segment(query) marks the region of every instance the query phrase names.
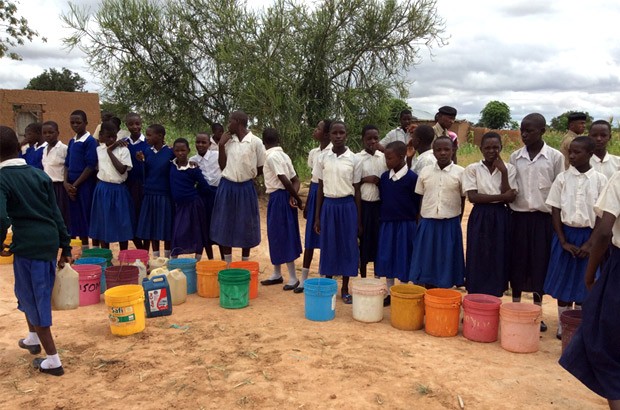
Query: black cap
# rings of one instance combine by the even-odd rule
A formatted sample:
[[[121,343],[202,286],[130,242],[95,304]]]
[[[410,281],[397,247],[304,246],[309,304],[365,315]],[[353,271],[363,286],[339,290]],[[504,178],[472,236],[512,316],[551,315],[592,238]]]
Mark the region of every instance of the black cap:
[[[574,112],[568,115],[568,121],[569,123],[575,121],[585,121],[587,120],[587,116],[585,113],[581,112]]]
[[[443,114],[456,117],[455,116],[457,115],[457,110],[453,107],[447,106],[443,106],[439,108],[438,112],[439,114]]]

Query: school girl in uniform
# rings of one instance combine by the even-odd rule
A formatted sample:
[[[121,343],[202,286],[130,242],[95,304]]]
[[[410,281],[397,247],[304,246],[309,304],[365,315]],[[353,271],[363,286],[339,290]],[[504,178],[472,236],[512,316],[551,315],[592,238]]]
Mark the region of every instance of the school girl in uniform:
[[[262,137],[266,150],[266,158],[264,168],[264,176],[266,191],[269,195],[269,200],[267,210],[267,230],[270,259],[274,267],[274,271],[271,277],[260,282],[264,285],[271,285],[283,283],[281,272],[281,265],[286,264],[289,274],[289,281],[282,289],[286,291],[296,289],[299,284],[295,270],[295,261],[302,253],[297,208],[304,208],[298,194],[300,183],[291,160],[279,145],[279,134],[274,128],[268,128],[263,131]]]
[[[188,141],[183,138],[179,138],[174,141],[173,150],[175,157],[170,167],[169,174],[170,187],[175,211],[172,238],[172,257],[185,253],[194,253],[197,260],[201,259],[202,251],[204,247],[208,246],[209,240],[207,226],[207,216],[204,204],[198,192],[208,190],[208,185],[199,167],[188,160],[190,150]]]
[[[551,248],[552,234],[551,207],[545,203],[554,179],[564,170],[564,157],[559,151],[548,146],[542,139],[545,130],[546,120],[541,114],[533,113],[523,118],[520,129],[522,140],[525,146],[511,154],[510,163],[516,168],[517,196],[510,206],[511,210],[510,229],[510,239],[511,247],[509,269],[509,275],[513,302],[520,302],[522,292],[533,292],[534,303],[541,305]],[[541,331],[546,331],[547,325],[541,320]]]
[[[47,121],[42,124],[42,135],[47,145],[43,151],[42,162],[44,172],[51,178],[58,207],[68,230],[70,229],[69,200],[67,193],[63,186],[65,167],[65,162],[67,154],[67,145],[58,140],[59,136],[58,124],[53,121]]]
[[[310,266],[312,262],[315,249],[320,249],[320,237],[314,229],[314,225],[316,206],[316,198],[318,190],[318,179],[314,175],[314,169],[318,161],[319,156],[332,148],[329,131],[331,120],[326,119],[319,122],[313,132],[313,139],[320,142],[320,146],[312,149],[308,155],[308,166],[312,171],[311,181],[305,206],[303,209],[303,216],[306,221],[306,226],[304,240],[304,247],[302,271],[299,286],[293,291],[296,293],[302,293],[304,289],[304,281],[308,278]]]
[[[582,322],[560,360],[560,364],[590,389],[607,400],[611,410],[620,410],[620,335],[620,322],[617,317],[620,310],[620,235],[620,172],[616,172],[603,190],[594,208],[596,215],[600,218],[595,227],[590,240],[592,245],[585,278],[586,285],[590,290],[582,306],[583,313]],[[595,276],[599,267],[603,268],[601,275],[595,282]],[[600,267],[607,252],[609,256],[605,264]]]
[[[26,126],[24,133],[24,140],[26,144],[22,149],[20,157],[24,159],[27,164],[39,169],[43,170],[42,159],[44,150],[47,145],[42,135],[42,124],[37,122],[38,123],[32,123]]]
[[[620,169],[620,157],[615,155],[610,154],[607,150],[607,146],[611,138],[611,127],[610,123],[604,120],[597,120],[592,123],[589,131],[588,136],[594,140],[595,144],[594,154],[590,161],[591,166],[598,172],[603,173],[609,180],[612,175]]]
[[[361,171],[361,183],[360,187],[361,195],[361,209],[362,233],[359,246],[360,250],[360,274],[362,278],[366,278],[367,267],[367,263],[376,261],[379,229],[379,220],[381,201],[378,184],[379,185],[381,175],[387,170],[384,153],[378,150],[379,132],[377,128],[373,125],[365,125],[362,130],[362,138],[364,150],[357,154],[360,161]]]
[[[432,127],[428,125],[423,124],[416,127],[412,132],[412,137],[408,145],[407,161],[412,171],[418,175],[422,169],[429,165],[434,165],[437,161],[433,153],[432,144],[435,137],[435,133]],[[417,153],[416,157],[413,156]]]
[[[210,238],[224,248],[224,258],[229,264],[232,260],[232,247],[242,248],[242,260],[249,260],[250,249],[260,244],[261,238],[257,192],[252,180],[261,174],[265,159],[265,151],[262,141],[247,129],[248,121],[248,115],[241,111],[235,111],[230,116],[227,133],[222,136],[219,143],[218,159],[222,175],[215,199],[210,230]]]
[[[169,174],[171,162],[174,158],[174,154],[171,148],[165,145],[165,128],[159,124],[151,124],[146,131],[146,138],[149,148],[144,151],[136,152],[136,159],[144,162],[144,195],[137,226],[136,237],[143,239],[143,246],[147,251],[151,245],[154,257],[160,257],[160,241],[164,240],[164,257],[170,257],[173,219],[173,204],[171,199]]]
[[[349,278],[357,276],[359,260],[359,251],[357,239],[362,230],[361,221],[361,195],[360,191],[361,167],[358,157],[345,146],[347,133],[345,124],[341,121],[333,121],[330,127],[330,134],[332,149],[324,153],[319,157],[314,173],[319,182],[315,214],[315,231],[320,234],[320,245],[321,253],[319,265],[320,273],[328,277],[337,276],[343,276],[341,292],[342,301],[346,304],[352,304],[352,298],[349,292]]]
[[[467,243],[472,245],[467,247],[465,276],[467,293],[480,293],[501,297],[508,287],[507,259],[510,247],[508,234],[510,213],[506,205],[516,198],[516,171],[513,165],[505,163],[500,156],[502,148],[501,136],[494,132],[487,132],[482,137],[480,147],[484,159],[465,168],[462,179],[463,192],[474,205],[468,219],[467,234]]]
[[[464,282],[464,262],[461,220],[464,203],[461,180],[464,169],[452,162],[453,152],[453,141],[448,137],[438,137],[433,144],[433,152],[438,162],[434,165],[425,167],[420,173],[416,184],[415,192],[422,196],[420,213],[421,217],[415,239],[410,271],[409,280],[415,283],[429,287],[449,288],[453,286],[461,286]]]
[[[390,304],[391,298],[389,294],[391,285],[393,287],[396,277],[402,282],[408,282],[419,211],[420,197],[415,193],[415,189],[418,177],[407,165],[405,159],[407,147],[402,141],[395,141],[388,144],[385,149],[385,157],[386,165],[389,170],[382,174],[379,185],[381,203],[379,219],[380,223],[375,271],[377,277],[386,277],[388,289],[388,295],[383,302],[385,306]]]
[[[90,227],[92,199],[96,183],[97,153],[98,142],[86,131],[87,121],[86,113],[81,110],[71,112],[70,119],[71,128],[77,134],[69,141],[65,163],[64,187],[69,197],[70,227],[70,233],[72,237],[79,237],[82,241],[83,247],[88,249],[88,236]]]
[[[102,248],[109,248],[109,243],[118,242],[121,250],[128,250],[128,241],[134,237],[135,220],[132,212],[133,206],[128,188],[124,183],[132,166],[131,155],[123,140],[117,140],[117,126],[111,122],[103,122],[100,127],[99,138],[101,145],[97,147],[98,161],[98,169],[97,177],[99,181],[96,186],[93,196],[89,237],[99,240]]]
[[[550,260],[544,286],[545,293],[557,299],[558,309],[558,330],[556,336],[561,339],[562,329],[560,319],[562,313],[571,308],[574,302],[577,308],[581,305],[587,294],[584,278],[591,246],[590,238],[596,219],[594,205],[607,182],[607,178],[603,174],[595,171],[589,163],[596,143],[589,137],[581,136],[574,139],[569,145],[568,152],[570,167],[559,175],[554,182],[545,203],[552,207],[552,218],[554,233]]]

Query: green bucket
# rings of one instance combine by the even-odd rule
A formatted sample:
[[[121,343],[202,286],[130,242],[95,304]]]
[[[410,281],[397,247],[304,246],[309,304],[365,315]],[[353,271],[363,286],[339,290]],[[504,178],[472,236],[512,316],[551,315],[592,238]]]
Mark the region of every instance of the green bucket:
[[[245,269],[226,269],[220,271],[218,274],[218,280],[220,287],[220,307],[228,309],[239,309],[248,306],[249,301],[250,272]]]
[[[110,249],[100,248],[92,248],[88,249],[84,249],[82,253],[82,257],[98,257],[106,259],[106,263],[107,267],[112,266],[111,259],[112,261],[112,252]]]

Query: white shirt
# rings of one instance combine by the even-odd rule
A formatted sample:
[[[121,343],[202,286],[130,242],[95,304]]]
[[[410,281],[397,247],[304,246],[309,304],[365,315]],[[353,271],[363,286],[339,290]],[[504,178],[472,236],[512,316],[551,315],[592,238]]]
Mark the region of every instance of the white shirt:
[[[430,149],[418,155],[414,158],[412,160],[411,170],[415,173],[419,175],[420,171],[427,166],[436,164],[437,161],[432,149]]]
[[[612,229],[612,244],[617,247],[620,247],[620,172],[616,172],[610,179],[608,183],[604,188],[599,197],[594,207],[595,212],[597,216],[602,217],[604,212],[608,212],[616,217],[616,220]]]
[[[217,150],[207,150],[204,156],[197,154],[191,157],[189,161],[195,162],[201,170],[204,177],[209,185],[217,187],[220,181],[222,172],[219,166],[218,158],[219,154]]]
[[[420,213],[423,218],[442,219],[446,219],[455,217],[461,215],[461,180],[464,168],[453,163],[451,163],[442,170],[437,164],[426,167],[419,174],[415,190],[416,193],[423,196]]]
[[[384,154],[377,149],[373,155],[364,150],[356,154],[360,160],[361,172],[361,178],[374,175],[380,178],[383,173],[387,170]],[[375,202],[380,200],[380,195],[378,185],[369,183],[362,183],[360,188],[361,194],[361,199],[364,201]]]
[[[210,137],[210,146],[209,144],[208,150],[215,151],[219,151],[219,147],[217,142],[212,138],[214,137]]]
[[[122,129],[118,131],[117,135],[117,139],[121,140],[124,139],[128,138],[131,139],[130,136],[131,135],[130,131],[123,129]]]
[[[547,205],[561,210],[561,220],[563,224],[576,228],[585,227],[593,228],[596,220],[596,216],[594,210],[594,205],[607,182],[607,178],[603,174],[591,169],[584,173],[580,172],[571,165],[568,170],[558,175],[552,186],[546,201]]]
[[[393,181],[397,181],[406,175],[408,171],[408,167],[404,166],[397,172],[395,172],[392,168],[389,172],[389,178]]]
[[[122,165],[127,165],[127,171],[123,174],[119,174],[112,162],[107,152],[107,146],[103,145],[99,145],[97,148],[98,164],[98,169],[97,178],[104,182],[119,184],[124,182],[127,178],[128,172],[132,167],[132,163],[129,149],[125,147],[116,147],[111,153],[120,161]]]
[[[59,140],[54,147],[44,149],[42,160],[44,171],[49,175],[53,182],[63,182],[64,180],[65,161],[67,154],[68,146]]]
[[[407,144],[410,138],[409,134],[404,130],[400,126],[388,132],[384,138],[380,140],[380,144],[385,147],[391,142],[397,141],[401,141],[406,144]]]
[[[620,170],[620,157],[612,154],[606,153],[606,154],[602,161],[598,156],[592,155],[590,162],[590,165],[597,171],[605,175],[609,180],[615,172]]]
[[[564,156],[557,150],[550,147],[545,143],[539,153],[531,161],[526,146],[512,153],[510,157],[510,163],[515,166],[517,174],[516,176],[518,193],[516,199],[510,204],[510,208],[515,211],[522,212],[532,212],[537,211],[551,213],[551,209],[545,202],[553,182],[558,175],[564,171]]]
[[[290,157],[285,153],[281,147],[277,146],[271,148],[266,151],[266,158],[263,170],[264,174],[264,180],[266,189],[266,193],[271,193],[277,190],[286,189],[278,177],[278,175],[285,175],[290,180],[296,176],[296,174]]]
[[[502,175],[500,171],[495,168],[492,174],[482,160],[478,162],[468,165],[465,169],[462,178],[462,184],[463,194],[475,190],[480,194],[491,195],[498,195],[502,194],[501,189]],[[517,189],[516,174],[516,168],[511,164],[505,163],[507,170],[509,184],[511,189]]]
[[[316,165],[319,156],[323,153],[331,150],[333,146],[332,147],[331,141],[326,147],[322,149],[319,146],[311,150],[308,155],[308,166],[312,172],[311,182],[318,183],[318,179],[314,178],[314,168]]]
[[[142,134],[141,133],[138,139],[134,141],[131,137],[131,135],[128,136],[123,139],[129,144],[134,145],[135,145],[141,142],[145,142],[146,140],[145,136]],[[116,138],[121,139],[119,135],[116,136],[118,137]]]
[[[16,166],[20,166],[27,165],[25,159],[21,158],[12,158],[14,159],[10,159],[0,162],[0,169],[5,167]]]
[[[257,176],[257,167],[263,167],[265,160],[265,150],[261,139],[255,136],[251,131],[240,141],[235,134],[228,142],[227,140],[225,147],[227,158],[226,166],[222,171],[222,176],[232,182],[244,182],[253,179]]]
[[[359,183],[361,179],[361,168],[359,158],[352,152],[347,147],[344,153],[338,156],[331,150],[325,152],[320,155],[313,173],[313,177],[315,177],[319,180],[323,180],[323,193],[325,197],[332,198],[340,198],[354,195],[355,191],[353,184]]]

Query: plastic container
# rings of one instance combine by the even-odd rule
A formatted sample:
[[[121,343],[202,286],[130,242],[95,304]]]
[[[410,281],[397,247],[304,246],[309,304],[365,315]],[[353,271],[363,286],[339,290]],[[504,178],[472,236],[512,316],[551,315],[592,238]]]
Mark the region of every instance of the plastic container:
[[[353,295],[352,310],[353,319],[361,322],[370,323],[379,322],[383,320],[384,312],[384,308],[383,304],[387,291],[385,282],[379,279],[367,278],[363,278],[353,282],[351,289],[351,294]]]
[[[100,294],[103,294],[106,288],[105,270],[107,265],[106,259],[101,257],[83,257],[75,261],[74,260],[74,265],[81,265],[85,264],[92,265],[97,265],[101,267],[100,284]]]
[[[168,270],[181,269],[185,275],[187,279],[187,294],[192,294],[197,292],[196,264],[197,260],[194,258],[180,258],[176,259],[170,259],[167,263]]]
[[[153,278],[152,277],[160,275],[168,275],[169,271],[167,267],[159,267],[161,268],[156,268],[150,271],[151,272],[147,275],[147,279],[149,280]]]
[[[138,284],[139,271],[138,267],[130,265],[126,265],[122,266],[111,266],[106,269],[106,284],[108,289],[110,289],[117,286],[133,284]]]
[[[79,273],[76,271],[67,263],[63,268],[57,271],[53,288],[51,300],[53,310],[66,310],[77,309],[80,304],[80,288]],[[99,298],[99,279],[97,276],[97,285],[96,294],[98,300]],[[94,269],[97,274],[100,275],[100,269],[95,264]],[[81,265],[85,267],[89,265]]]
[[[430,335],[438,337],[452,337],[458,334],[460,311],[462,297],[461,293],[455,290],[438,288],[436,289],[428,289],[425,294],[424,298],[425,308],[425,332]]]
[[[580,325],[582,321],[582,310],[568,310],[561,313],[560,320],[562,328],[562,353],[566,349],[575,333],[577,329]]]
[[[178,269],[174,269],[166,274],[170,290],[172,305],[179,305],[185,302],[187,298],[187,280],[185,275],[182,270]]]
[[[136,260],[140,260],[146,268],[149,262],[149,255],[147,250],[139,249],[133,249],[129,250],[120,250],[118,258],[120,264],[133,264]]]
[[[470,340],[477,342],[489,343],[497,341],[498,337],[499,319],[499,310],[502,302],[498,297],[482,294],[469,294],[463,297],[463,308],[464,312],[463,323],[463,336]]]
[[[532,353],[539,351],[540,327],[540,323],[542,319],[542,307],[534,304],[516,303],[503,303],[500,308],[500,341],[501,347],[508,351],[518,353]]]
[[[144,298],[144,290],[141,285],[122,285],[107,290],[104,294],[105,303],[108,307],[108,315],[110,322],[110,327],[112,334],[120,336],[125,336],[141,332],[144,330],[146,324]]]
[[[167,279],[165,275],[160,275],[152,278],[152,279],[144,281],[142,285],[144,289],[144,299],[146,314],[148,318],[155,317],[172,315],[172,310],[171,291]]]
[[[147,269],[144,263],[140,259],[136,259],[133,263],[128,264],[134,266],[138,267],[139,272],[137,284],[142,284],[143,280],[147,278]]]
[[[337,294],[338,285],[336,280],[325,278],[311,278],[304,281],[305,314],[305,318],[312,321],[326,321],[333,320],[335,316],[336,292]]]
[[[424,302],[424,296],[426,292],[425,288],[417,285],[409,284],[394,285],[390,288],[391,300],[390,310],[391,314],[390,319],[392,327],[401,330],[413,331],[422,329],[424,326],[424,317],[425,313]]]
[[[101,294],[100,285],[101,267],[98,265],[91,265],[88,264],[84,265],[74,265],[74,269],[78,272],[79,278],[79,306],[86,306],[99,303]]]
[[[254,299],[258,297],[259,281],[259,262],[253,261],[238,261],[230,263],[230,269],[245,269],[249,271],[251,275],[250,282],[250,293],[249,298]]]
[[[112,252],[110,249],[102,248],[91,248],[89,249],[84,249],[82,252],[82,257],[101,257],[105,259],[108,267],[112,265],[111,260],[112,262]]]
[[[73,239],[70,241],[71,251],[71,255],[73,260],[76,260],[82,257],[82,243],[80,239]]]
[[[219,289],[218,275],[219,271],[226,269],[227,264],[225,261],[213,260],[207,260],[205,261],[201,261],[196,264],[197,278],[197,292],[199,296],[207,298],[215,298],[219,297],[220,290]]]
[[[156,257],[158,258],[150,259],[148,262],[147,270],[150,272],[151,270],[162,267],[166,267],[169,260],[168,258],[164,257]]]
[[[220,287],[220,305],[222,308],[233,309],[245,308],[249,303],[250,271],[243,269],[223,269],[218,274],[218,279]]]

